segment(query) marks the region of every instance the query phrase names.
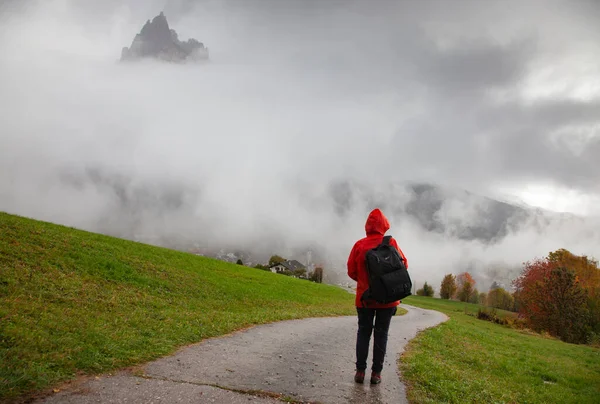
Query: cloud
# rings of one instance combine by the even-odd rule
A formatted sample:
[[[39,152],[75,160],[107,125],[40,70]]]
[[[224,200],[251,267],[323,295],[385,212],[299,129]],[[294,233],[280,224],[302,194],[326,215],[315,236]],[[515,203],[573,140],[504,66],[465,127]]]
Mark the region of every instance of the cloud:
[[[0,19],[0,145],[0,210],[156,243],[202,249],[246,249],[264,257],[272,253],[301,254],[308,246],[340,274],[351,244],[362,235],[368,209],[382,205],[393,221],[393,231],[414,264],[417,279],[440,279],[444,272],[475,265],[484,280],[491,264],[509,266],[567,245],[593,255],[599,236],[578,221],[540,226],[532,219],[507,228],[514,212],[491,209],[489,200],[455,190],[468,189],[490,196],[501,189],[522,190],[533,184],[569,188],[592,201],[599,194],[600,172],[597,161],[600,96],[592,92],[579,99],[580,78],[565,66],[578,66],[581,59],[599,62],[599,33],[590,16],[594,3],[523,3],[487,2],[484,7],[475,2],[425,2],[305,2],[126,1],[87,2],[52,0],[3,3]],[[125,66],[115,62],[145,21],[162,10],[182,38],[195,37],[210,48],[211,63],[179,66],[148,62]],[[442,201],[418,199],[407,181],[443,184]],[[539,96],[546,81],[570,83],[559,90]]]

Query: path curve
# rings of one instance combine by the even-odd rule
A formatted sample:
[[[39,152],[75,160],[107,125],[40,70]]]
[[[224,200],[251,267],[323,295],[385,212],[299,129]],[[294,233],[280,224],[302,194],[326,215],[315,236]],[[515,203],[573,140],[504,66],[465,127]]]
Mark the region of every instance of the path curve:
[[[261,398],[231,392],[214,386],[237,390],[257,390],[282,394],[301,402],[317,402],[326,404],[349,403],[407,403],[405,389],[398,372],[397,359],[408,341],[420,331],[448,320],[445,314],[402,304],[409,313],[393,318],[390,328],[387,353],[380,385],[358,384],[353,382],[357,323],[356,316],[292,320],[257,326],[222,337],[210,339],[181,349],[175,354],[144,365],[145,378],[122,373],[109,377],[96,378],[73,390],[59,393],[43,401],[47,404],[59,403],[126,402],[234,403],[251,402],[270,403],[281,402],[270,398]],[[371,339],[369,363],[373,352]]]

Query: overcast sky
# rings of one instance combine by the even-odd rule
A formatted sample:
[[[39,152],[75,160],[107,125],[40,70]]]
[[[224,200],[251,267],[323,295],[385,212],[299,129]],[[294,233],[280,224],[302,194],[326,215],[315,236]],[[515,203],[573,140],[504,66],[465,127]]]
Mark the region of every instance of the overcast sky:
[[[97,2],[69,0],[5,1],[0,4],[0,209],[92,229],[99,211],[112,201],[96,189],[66,190],[59,174],[98,166],[142,182],[149,179],[201,189],[201,201],[179,216],[172,232],[204,227],[203,237],[235,238],[241,243],[262,225],[268,216],[274,228],[285,222],[299,240],[313,240],[315,233],[335,235],[329,210],[307,216],[306,200],[316,199],[332,179],[364,181],[426,181],[555,210],[600,217],[600,2],[592,1],[274,1],[170,1],[142,0]],[[210,49],[211,63],[199,66],[176,66],[148,63],[128,67],[116,64],[123,46],[128,46],[145,21],[163,11],[181,39],[195,37]],[[360,235],[364,220],[362,211],[345,224],[344,244]],[[566,241],[557,236],[551,244],[536,245],[535,256]]]

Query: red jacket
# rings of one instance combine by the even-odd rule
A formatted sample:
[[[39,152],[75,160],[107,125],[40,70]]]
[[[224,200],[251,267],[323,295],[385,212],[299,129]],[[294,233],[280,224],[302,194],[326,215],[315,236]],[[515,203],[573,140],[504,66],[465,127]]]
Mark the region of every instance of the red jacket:
[[[357,286],[355,303],[357,307],[364,307],[360,299],[362,295],[368,287],[368,276],[365,264],[365,258],[366,252],[380,244],[386,231],[391,227],[387,219],[379,209],[374,209],[369,215],[365,225],[366,237],[357,241],[354,245],[350,253],[347,264],[348,272],[348,276],[357,282]],[[386,304],[379,304],[373,301],[366,301],[368,308],[389,308],[397,306],[401,301],[398,301]],[[395,239],[391,237],[390,244],[397,249],[404,260],[408,270],[408,262],[404,254],[399,248]]]

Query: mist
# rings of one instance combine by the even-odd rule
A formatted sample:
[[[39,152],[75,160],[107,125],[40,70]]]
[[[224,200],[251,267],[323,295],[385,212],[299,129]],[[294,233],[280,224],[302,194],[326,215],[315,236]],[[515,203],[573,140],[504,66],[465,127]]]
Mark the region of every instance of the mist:
[[[504,189],[523,191],[538,184],[593,199],[600,196],[600,74],[600,32],[595,19],[600,10],[595,2],[515,2],[508,8],[505,2],[447,2],[155,1],[92,2],[48,0],[0,2],[0,210],[89,230],[190,251],[210,252],[222,250],[251,252],[256,262],[277,254],[304,261],[306,251],[311,249],[334,281],[346,282],[345,261],[354,241],[364,236],[364,225],[369,209],[380,206],[391,221],[391,232],[407,256],[415,283],[431,282],[437,290],[444,273],[472,270],[480,288],[496,280],[508,284],[523,262],[559,248],[567,248],[577,254],[600,255],[599,207],[569,214],[543,213],[519,204],[533,213],[514,224],[512,216],[504,218],[501,237],[463,236],[464,227],[496,225],[486,196],[499,198]],[[118,64],[121,48],[128,45],[144,23],[162,11],[181,38],[195,37],[210,49],[210,63],[178,65],[150,61]],[[441,206],[433,214],[443,230],[428,229],[411,210],[415,183],[437,184],[443,196]]]

